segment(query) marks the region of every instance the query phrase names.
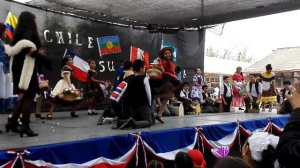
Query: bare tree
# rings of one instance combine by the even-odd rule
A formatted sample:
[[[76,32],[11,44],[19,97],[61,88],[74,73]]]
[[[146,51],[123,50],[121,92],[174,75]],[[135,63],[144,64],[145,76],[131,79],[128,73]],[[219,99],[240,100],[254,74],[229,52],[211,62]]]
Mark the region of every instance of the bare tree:
[[[238,52],[236,53],[234,53],[234,51],[236,47],[233,47],[225,49],[221,52],[218,52],[220,51],[214,49],[214,48],[210,46],[206,51],[206,56],[211,57],[220,58],[224,59],[235,60],[245,62],[250,62],[254,61],[254,57],[253,56],[248,54],[248,48],[244,48]]]
[[[209,47],[206,51],[206,56],[211,57],[219,57],[218,51],[216,51],[211,47]]]
[[[246,62],[250,62],[254,61],[254,57],[249,55],[248,56],[248,52],[247,54],[248,50],[249,49],[245,48],[243,50],[238,52],[237,55],[236,59],[239,61]]]

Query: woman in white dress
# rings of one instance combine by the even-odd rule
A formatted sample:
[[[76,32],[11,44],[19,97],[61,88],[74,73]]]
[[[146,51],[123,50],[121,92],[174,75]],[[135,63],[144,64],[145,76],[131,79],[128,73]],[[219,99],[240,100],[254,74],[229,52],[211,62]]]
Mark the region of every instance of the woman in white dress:
[[[63,95],[62,94],[65,89],[69,89],[75,91],[76,89],[74,85],[72,84],[72,80],[71,80],[73,73],[72,64],[73,66],[73,61],[71,57],[69,56],[65,56],[63,59],[64,65],[61,71],[61,77],[62,79],[58,81],[58,82],[55,86],[50,96],[55,99],[51,106],[48,114],[47,115],[47,119],[52,119],[55,106],[55,103],[57,103],[57,100],[61,99]],[[77,117],[79,116],[75,114],[75,105],[73,105],[73,108],[71,114],[70,112],[71,117]]]

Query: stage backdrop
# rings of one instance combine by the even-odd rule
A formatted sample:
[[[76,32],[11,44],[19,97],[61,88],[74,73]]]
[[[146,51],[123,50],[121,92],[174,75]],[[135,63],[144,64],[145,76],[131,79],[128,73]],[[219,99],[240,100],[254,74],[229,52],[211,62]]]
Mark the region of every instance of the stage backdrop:
[[[9,11],[18,17],[22,11],[29,11],[35,14],[39,32],[43,45],[45,54],[53,63],[53,71],[44,71],[45,75],[49,79],[52,86],[58,81],[60,76],[61,62],[63,56],[66,50],[73,52],[84,61],[91,59],[95,59],[99,65],[97,66],[99,78],[103,80],[108,79],[113,81],[116,76],[116,71],[119,65],[120,60],[129,60],[130,56],[130,48],[133,46],[149,53],[150,63],[157,57],[163,41],[169,43],[176,48],[176,63],[185,69],[189,70],[196,67],[200,67],[203,71],[204,63],[204,44],[205,30],[193,31],[161,32],[151,33],[147,30],[141,30],[128,27],[124,27],[106,24],[63,15],[50,12],[21,5],[16,3],[0,1],[0,22],[4,22]],[[190,81],[189,75],[185,80]],[[118,46],[115,48],[110,48],[113,46]]]

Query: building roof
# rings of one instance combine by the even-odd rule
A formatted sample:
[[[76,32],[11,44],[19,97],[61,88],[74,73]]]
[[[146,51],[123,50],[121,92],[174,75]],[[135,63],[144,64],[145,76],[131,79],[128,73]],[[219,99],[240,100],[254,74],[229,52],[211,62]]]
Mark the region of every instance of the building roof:
[[[180,30],[185,27],[188,28],[198,28],[199,26],[210,25],[248,18],[283,12],[293,10],[300,9],[300,0],[10,0],[41,9],[81,18],[108,23],[114,23],[122,25],[145,26],[150,29],[163,28],[177,28]]]
[[[206,73],[210,73],[227,75],[231,75],[235,73],[237,67],[240,66],[244,69],[250,65],[252,63],[238,61],[234,60],[225,59],[212,57],[205,57],[204,60],[204,72]]]
[[[288,47],[286,48],[279,48],[275,51],[269,55],[255,63],[250,66],[246,68],[244,72],[254,73],[258,73],[264,71],[267,64],[271,64],[274,72],[289,72],[300,71],[300,47]]]

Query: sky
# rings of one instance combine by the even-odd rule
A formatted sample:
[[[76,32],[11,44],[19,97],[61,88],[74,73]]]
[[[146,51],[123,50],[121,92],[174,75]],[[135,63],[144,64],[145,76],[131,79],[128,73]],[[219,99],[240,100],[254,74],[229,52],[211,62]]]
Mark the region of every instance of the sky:
[[[222,36],[217,35],[211,31],[206,31],[206,41],[205,48],[212,47],[216,51],[222,51],[229,48],[233,50],[234,53],[241,51],[246,47],[248,52],[247,52],[249,56],[253,56],[255,60],[254,62],[259,60],[268,55],[278,48],[293,47],[300,46],[300,10],[270,15],[248,19],[225,23]]]

